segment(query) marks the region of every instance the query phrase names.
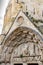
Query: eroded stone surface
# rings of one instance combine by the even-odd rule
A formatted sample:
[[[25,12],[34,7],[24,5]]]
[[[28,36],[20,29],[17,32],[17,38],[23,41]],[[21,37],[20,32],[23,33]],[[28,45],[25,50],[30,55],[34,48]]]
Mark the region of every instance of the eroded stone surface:
[[[14,63],[18,63],[23,62],[21,63],[27,62],[25,63],[29,62],[33,62],[36,61],[34,62],[39,61],[39,65],[40,65],[41,62],[42,64],[43,58],[43,51],[42,44],[43,46],[42,42],[43,43],[40,37],[40,35],[39,35],[34,31],[28,28],[24,27],[20,27],[18,28],[10,34],[8,38],[7,38],[3,44],[4,44],[2,54],[0,56],[0,62],[2,62],[3,64],[3,62],[7,64],[12,64],[13,65]]]

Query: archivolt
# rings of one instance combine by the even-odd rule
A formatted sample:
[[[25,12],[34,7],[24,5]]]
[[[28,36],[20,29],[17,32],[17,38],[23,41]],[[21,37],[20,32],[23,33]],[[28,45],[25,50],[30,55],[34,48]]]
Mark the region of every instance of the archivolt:
[[[5,61],[10,61],[12,53],[13,53],[14,48],[18,48],[16,47],[23,43],[28,43],[28,42],[40,44],[41,42],[41,36],[35,31],[29,28],[23,27],[18,27],[17,29],[12,32],[6,40],[4,44],[3,54],[4,53],[6,53],[6,60],[8,56],[8,60]]]
[[[37,39],[41,40],[41,37],[39,33],[29,28],[23,27],[19,27],[11,33],[5,41],[4,45],[9,44],[8,42],[13,40],[16,39],[17,39],[17,37],[23,36],[21,35],[26,33],[28,36],[30,34],[32,37],[31,33],[32,33],[34,38],[34,34],[35,35]],[[24,33],[24,31],[25,31],[25,32]]]

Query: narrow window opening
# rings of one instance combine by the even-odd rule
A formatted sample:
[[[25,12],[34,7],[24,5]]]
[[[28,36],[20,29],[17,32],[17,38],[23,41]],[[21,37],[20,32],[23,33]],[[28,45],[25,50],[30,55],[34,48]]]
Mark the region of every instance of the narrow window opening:
[[[43,16],[43,10],[42,12],[42,18]]]
[[[27,17],[28,16],[28,12],[26,12]]]
[[[18,2],[18,0],[17,0],[17,4]]]

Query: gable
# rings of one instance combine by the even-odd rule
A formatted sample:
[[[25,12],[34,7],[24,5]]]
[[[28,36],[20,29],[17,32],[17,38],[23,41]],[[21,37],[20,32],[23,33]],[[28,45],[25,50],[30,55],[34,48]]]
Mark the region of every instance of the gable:
[[[15,20],[12,25],[11,29],[9,31],[8,35],[14,30],[19,27],[23,26],[24,27],[30,28],[38,32],[38,31],[33,24],[26,16],[22,11],[19,11],[18,15],[16,16]],[[14,19],[14,16],[13,17]]]

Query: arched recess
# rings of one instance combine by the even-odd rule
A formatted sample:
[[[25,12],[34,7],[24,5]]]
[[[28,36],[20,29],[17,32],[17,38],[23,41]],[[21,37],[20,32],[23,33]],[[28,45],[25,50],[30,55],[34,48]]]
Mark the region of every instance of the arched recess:
[[[19,27],[11,33],[5,41],[4,44],[3,52],[5,55],[5,61],[7,62],[11,62],[9,63],[15,62],[11,60],[15,60],[13,59],[14,57],[19,57],[18,58],[20,57],[20,58],[23,57],[30,57],[30,55],[33,60],[33,57],[38,59],[35,60],[39,60],[41,59],[36,57],[38,56],[39,58],[41,54],[40,53],[40,44],[42,43],[41,36],[35,31],[29,28],[23,27]],[[13,57],[13,55],[15,55],[15,49],[17,49],[19,54],[20,53],[21,53],[23,49],[22,48],[21,52],[19,52],[20,48],[18,51],[19,46],[21,46],[20,49],[22,46],[24,49],[25,46],[26,44],[28,48],[27,47],[25,53],[26,52],[25,54],[23,50],[23,54],[25,55],[20,54],[19,56],[16,56]],[[29,52],[27,49],[30,49]],[[32,53],[31,51],[32,49]],[[16,60],[17,58],[15,58]],[[23,59],[19,59],[21,60]],[[24,61],[26,61],[25,59]],[[18,55],[18,54],[17,53],[17,55]],[[28,54],[28,55],[27,56],[27,54]],[[32,57],[32,55],[33,55],[33,56]],[[30,60],[31,60],[31,59],[30,58]],[[24,46],[24,47],[23,47],[23,46]]]

